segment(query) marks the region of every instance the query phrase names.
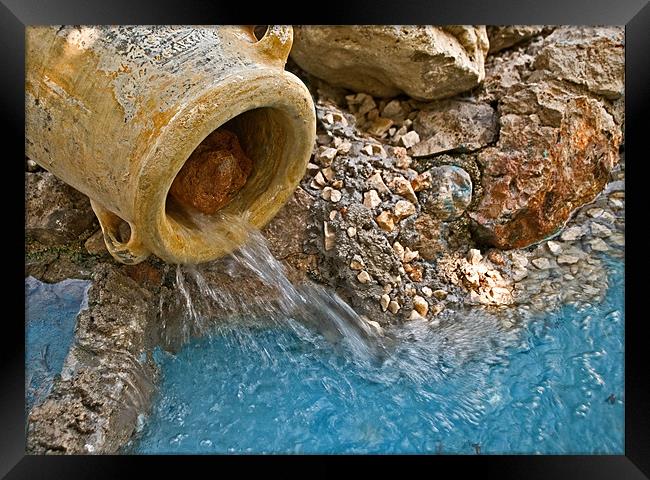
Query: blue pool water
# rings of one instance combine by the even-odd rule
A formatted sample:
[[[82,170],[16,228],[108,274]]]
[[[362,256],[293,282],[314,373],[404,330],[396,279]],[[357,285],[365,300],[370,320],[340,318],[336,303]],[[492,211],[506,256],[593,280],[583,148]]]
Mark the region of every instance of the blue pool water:
[[[129,448],[133,453],[421,453],[622,454],[624,445],[624,271],[622,262],[610,260],[609,292],[601,305],[581,309],[566,306],[546,317],[529,320],[524,328],[504,330],[496,319],[486,314],[465,316],[460,322],[434,329],[414,321],[391,333],[393,340],[377,357],[363,358],[351,354],[344,342],[332,343],[294,321],[223,325],[214,335],[188,343],[176,356],[160,351],[155,352],[161,368],[160,390],[152,411]]]
[[[54,377],[60,373],[65,359],[73,340],[77,314],[85,305],[90,282],[85,280],[69,279],[53,284],[44,283],[32,277],[27,277],[25,281],[26,305],[26,408],[28,412],[36,404],[40,403],[49,393]]]

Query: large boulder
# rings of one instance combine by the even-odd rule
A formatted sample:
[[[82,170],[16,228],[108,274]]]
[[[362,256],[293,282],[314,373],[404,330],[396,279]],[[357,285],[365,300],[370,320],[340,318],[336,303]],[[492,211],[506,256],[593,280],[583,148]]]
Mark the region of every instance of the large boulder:
[[[334,85],[380,97],[389,97],[404,93],[416,99],[427,100],[449,97],[477,86],[484,79],[484,63],[488,48],[487,34],[484,26],[450,26],[444,27],[422,26],[332,26],[324,27],[296,26],[294,30],[294,39],[291,56],[302,69]]]
[[[622,133],[614,102],[623,96],[624,70],[623,29],[615,27],[561,27],[547,37],[538,39],[523,52],[507,52],[494,68],[489,67],[483,91],[477,95],[482,101],[497,101],[500,118],[499,140],[496,145],[485,148],[476,155],[481,167],[483,194],[474,211],[470,213],[475,234],[481,242],[504,249],[525,247],[552,235],[562,227],[575,209],[593,200],[604,187],[614,166],[618,161]],[[492,72],[502,72],[492,78]]]
[[[483,196],[475,212],[469,214],[475,222],[476,233],[483,242],[504,249],[525,247],[551,235],[561,228],[575,209],[594,199],[606,184],[611,170],[618,160],[618,151],[621,135],[612,118],[596,100],[582,96],[570,99],[567,103],[559,128],[541,125],[537,116],[521,116],[510,114],[501,118],[501,137],[497,146],[485,149],[477,157],[483,168]]]
[[[624,51],[625,43],[624,30],[617,27],[580,27],[570,26],[556,29],[552,34],[547,37],[543,47],[537,56],[534,65],[537,70],[558,79],[586,87],[590,92],[611,99],[622,97],[624,90],[625,56]]]

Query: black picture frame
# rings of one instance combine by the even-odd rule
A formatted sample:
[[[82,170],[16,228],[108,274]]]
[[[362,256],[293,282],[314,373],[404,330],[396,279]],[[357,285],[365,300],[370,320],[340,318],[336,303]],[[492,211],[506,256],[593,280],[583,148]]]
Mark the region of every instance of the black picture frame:
[[[626,24],[626,124],[625,128],[626,180],[626,206],[630,219],[626,221],[625,348],[625,455],[571,456],[414,456],[402,457],[366,456],[358,459],[364,468],[405,459],[425,467],[429,476],[448,468],[460,479],[468,472],[508,479],[535,479],[550,478],[635,479],[650,478],[650,388],[646,370],[645,341],[642,330],[647,317],[639,313],[644,292],[642,249],[644,218],[643,182],[649,177],[642,173],[648,162],[643,140],[650,88],[650,6],[645,0],[559,0],[537,1],[527,0],[471,1],[449,0],[426,3],[377,1],[365,4],[325,5],[294,4],[292,14],[281,13],[278,3],[254,6],[212,1],[109,1],[59,0],[46,3],[38,0],[0,0],[0,54],[2,58],[0,78],[0,116],[4,121],[4,148],[0,152],[7,160],[1,165],[11,167],[11,183],[22,187],[1,189],[4,196],[4,273],[7,279],[4,298],[17,302],[17,315],[4,314],[1,355],[0,395],[0,475],[9,478],[121,478],[136,467],[156,466],[171,473],[173,457],[151,456],[38,456],[25,454],[24,384],[24,326],[18,319],[24,315],[24,263],[18,252],[24,252],[24,204],[18,199],[25,183],[19,184],[21,163],[18,158],[24,150],[24,47],[26,26],[42,24],[248,24],[259,22],[293,24],[423,24]],[[291,471],[282,466],[282,472],[312,473],[302,469],[305,460],[321,463],[318,473],[339,474],[341,463],[351,459],[345,456],[323,457],[290,457]],[[216,460],[251,464],[252,457],[202,456],[193,458],[201,462]],[[284,457],[255,457],[269,465]],[[16,290],[14,295],[7,288]]]

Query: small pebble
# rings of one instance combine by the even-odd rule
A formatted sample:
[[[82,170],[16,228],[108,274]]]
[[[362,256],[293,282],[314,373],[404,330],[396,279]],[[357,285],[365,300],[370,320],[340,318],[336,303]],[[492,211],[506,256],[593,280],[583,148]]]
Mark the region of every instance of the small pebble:
[[[391,313],[396,314],[400,309],[401,308],[398,302],[394,300],[390,302],[388,308],[391,312]]]
[[[380,228],[385,231],[390,232],[394,229],[394,218],[392,213],[388,211],[382,211],[375,219]]]
[[[413,298],[413,302],[414,308],[418,313],[424,317],[428,313],[429,307],[429,305],[427,301],[422,297],[416,294]]]
[[[390,297],[386,294],[385,294],[381,296],[380,300],[381,310],[385,312],[388,308],[390,301]]]
[[[362,258],[358,255],[354,255],[352,260],[350,264],[350,268],[354,270],[362,270],[365,266],[365,265]]]
[[[561,254],[562,248],[561,243],[554,241],[551,240],[547,242],[547,246],[550,252],[554,254],[555,255],[559,255],[560,252]]]
[[[381,204],[381,200],[376,190],[371,190],[364,193],[363,198],[363,205],[368,208],[373,209]]]
[[[410,202],[406,200],[399,200],[396,204],[393,211],[395,215],[398,219],[402,219],[412,215],[416,213],[416,209],[414,205]]]
[[[550,268],[550,263],[548,259],[544,257],[540,257],[532,260],[532,264],[537,268],[541,270],[544,270]]]
[[[471,265],[476,265],[482,260],[482,256],[479,249],[470,249],[467,255],[467,259]]]
[[[364,270],[365,271],[361,271],[357,276],[358,281],[363,284],[365,284],[371,281],[371,278],[368,272]]]
[[[420,138],[417,132],[413,131],[411,131],[401,136],[400,141],[403,146],[407,149],[420,142]]]

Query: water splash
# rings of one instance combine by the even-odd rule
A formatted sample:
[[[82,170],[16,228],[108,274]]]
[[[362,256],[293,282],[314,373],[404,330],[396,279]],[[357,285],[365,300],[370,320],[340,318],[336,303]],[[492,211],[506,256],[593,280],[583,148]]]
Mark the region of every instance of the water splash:
[[[233,217],[232,222],[239,222],[238,228],[246,228],[247,242],[225,259],[198,265],[177,265],[175,275],[176,300],[180,300],[183,313],[180,319],[181,326],[167,336],[180,335],[184,344],[192,338],[217,335],[234,321],[237,325],[256,323],[287,326],[306,341],[312,341],[312,335],[316,332],[334,344],[340,345],[360,361],[375,362],[385,348],[386,339],[373,327],[361,317],[334,292],[308,281],[297,284],[291,282],[283,265],[271,253],[263,234]],[[165,305],[160,304],[161,318],[166,314]]]

